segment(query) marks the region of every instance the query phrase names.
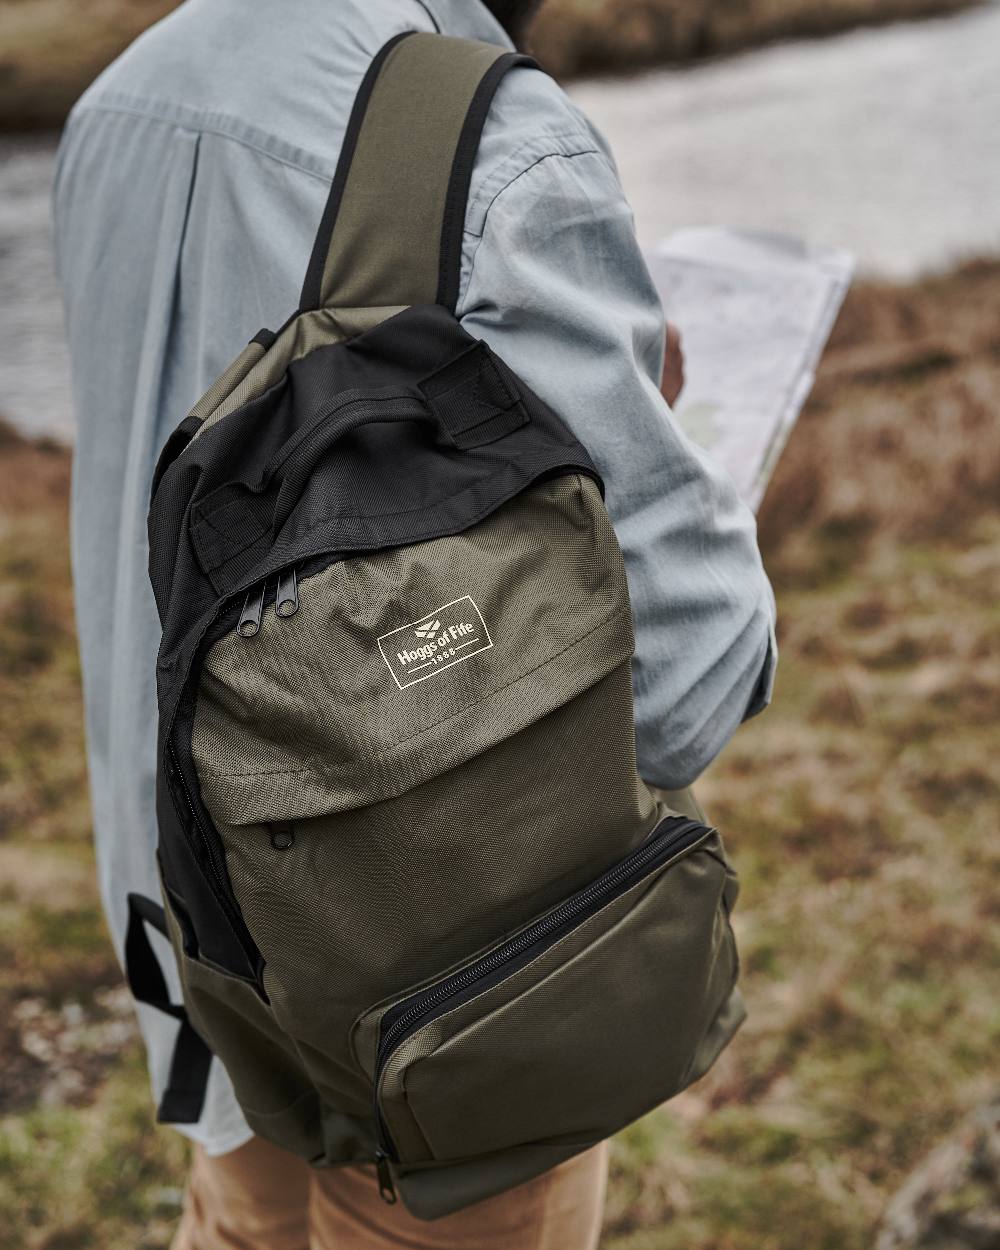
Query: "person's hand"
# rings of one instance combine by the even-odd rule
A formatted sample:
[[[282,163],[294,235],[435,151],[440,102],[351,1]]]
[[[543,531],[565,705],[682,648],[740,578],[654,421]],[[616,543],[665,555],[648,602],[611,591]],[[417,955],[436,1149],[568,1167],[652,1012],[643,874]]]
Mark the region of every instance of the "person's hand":
[[[667,322],[666,329],[664,364],[660,390],[670,407],[675,404],[683,388],[684,382],[684,360],[680,334],[676,326]]]

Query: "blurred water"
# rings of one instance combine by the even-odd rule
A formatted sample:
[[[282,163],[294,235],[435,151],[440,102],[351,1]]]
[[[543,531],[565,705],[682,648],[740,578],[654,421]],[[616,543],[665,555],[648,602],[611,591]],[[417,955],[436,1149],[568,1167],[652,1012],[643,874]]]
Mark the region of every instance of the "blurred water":
[[[0,138],[0,414],[31,434],[48,434],[67,440],[73,431],[68,359],[64,338],[62,314],[54,270],[50,216],[50,199],[55,147],[54,138]]]
[[[823,41],[787,44],[688,70],[658,71],[628,79],[577,83],[571,92],[612,140],[644,245],[685,224],[729,224],[785,231],[813,241],[849,247],[866,270],[903,278],[974,255],[1000,252],[1000,3],[950,18],[859,32]],[[0,412],[28,431],[68,437],[72,429],[68,368],[52,261],[49,201],[55,141],[49,138],[0,138]]]
[[[571,94],[610,138],[645,246],[682,225],[734,225],[772,230],[852,250],[863,270],[903,279],[972,256],[1000,252],[1000,4],[995,2],[956,16],[849,33],[834,39],[782,45],[690,70],[655,72],[625,80],[576,84]]]

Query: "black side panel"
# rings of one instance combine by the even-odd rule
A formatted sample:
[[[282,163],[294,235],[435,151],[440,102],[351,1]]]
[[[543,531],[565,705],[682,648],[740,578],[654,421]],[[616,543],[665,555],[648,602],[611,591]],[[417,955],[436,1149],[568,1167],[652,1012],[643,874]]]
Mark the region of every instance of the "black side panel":
[[[157,815],[159,830],[159,853],[164,882],[169,890],[183,900],[186,940],[197,942],[199,957],[259,987],[262,961],[240,917],[229,917],[210,883],[212,868],[195,851],[190,812],[182,816],[184,800],[178,791],[180,782],[167,779],[168,764],[157,769]],[[231,896],[231,888],[226,878],[220,883]]]
[[[152,479],[150,497],[155,495],[164,473],[187,446],[202,424],[199,418],[189,415],[174,429],[168,438],[157,461]]]

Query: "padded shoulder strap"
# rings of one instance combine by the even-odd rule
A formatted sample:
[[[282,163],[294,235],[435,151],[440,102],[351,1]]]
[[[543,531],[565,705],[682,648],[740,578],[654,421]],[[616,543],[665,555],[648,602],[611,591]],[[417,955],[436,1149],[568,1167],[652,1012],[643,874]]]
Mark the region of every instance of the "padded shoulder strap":
[[[358,92],[302,291],[300,311],[322,307],[353,308],[398,307],[439,302],[453,312],[458,296],[463,226],[470,179],[482,128],[494,93],[503,75],[516,64],[535,64],[528,58],[493,45],[435,34],[408,32],[393,39],[376,55]]]

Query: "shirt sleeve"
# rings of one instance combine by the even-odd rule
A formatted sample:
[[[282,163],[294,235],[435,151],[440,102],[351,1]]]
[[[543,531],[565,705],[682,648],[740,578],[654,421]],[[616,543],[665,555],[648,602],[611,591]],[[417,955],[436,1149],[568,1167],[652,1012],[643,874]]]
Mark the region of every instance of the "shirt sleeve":
[[[769,703],[775,665],[774,600],[757,548],[755,519],[722,469],[683,435],[657,388],[662,368],[664,322],[659,300],[636,241],[631,213],[607,153],[593,142],[541,154],[521,153],[521,170],[490,198],[478,237],[467,238],[469,276],[459,311],[467,331],[485,340],[567,423],[589,451],[605,481],[607,505],[625,558],[636,634],[633,668],[638,769],[647,782],[672,789],[690,785],[725,745],[741,722]]]

